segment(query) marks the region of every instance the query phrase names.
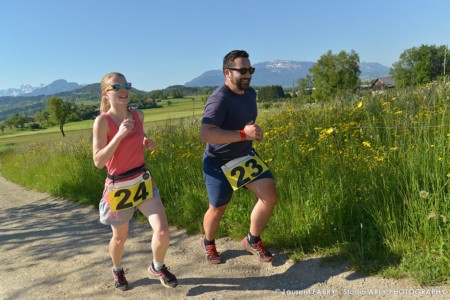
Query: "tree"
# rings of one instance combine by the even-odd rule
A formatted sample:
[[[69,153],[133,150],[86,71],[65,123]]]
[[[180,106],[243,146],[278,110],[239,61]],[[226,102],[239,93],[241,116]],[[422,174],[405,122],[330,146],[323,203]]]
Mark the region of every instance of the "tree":
[[[53,125],[53,124],[50,123],[49,118],[49,114],[47,111],[40,109],[33,115],[35,122],[37,122],[42,128],[46,128]]]
[[[262,102],[266,101],[275,100],[280,98],[284,98],[285,96],[283,88],[279,85],[274,85],[270,86],[265,86],[258,88],[258,100]]]
[[[450,60],[446,60],[447,46],[443,45],[438,47],[434,45],[422,45],[417,48],[415,47],[405,50],[400,56],[398,61],[394,63],[390,73],[394,79],[397,87],[411,86],[428,83],[436,79],[444,74],[444,69],[449,70],[450,64]]]
[[[25,124],[29,122],[30,120],[27,116],[18,114],[16,114],[15,116],[14,114],[15,126],[17,128],[21,128],[19,129],[24,130],[25,126]]]
[[[3,124],[8,127],[12,130],[14,126],[12,116],[9,117],[3,121]]]
[[[65,134],[63,128],[64,124],[68,121],[69,116],[75,111],[75,107],[72,103],[68,102],[64,102],[63,99],[56,97],[52,97],[47,100],[47,104],[46,109],[50,114],[50,119],[57,123],[64,138]]]
[[[320,99],[325,99],[349,92],[353,92],[357,90],[360,82],[359,77],[360,73],[359,64],[359,55],[353,50],[349,53],[342,51],[338,54],[334,56],[330,49],[326,54],[321,56],[316,64],[308,70],[312,73],[314,80],[314,86],[313,97]]]
[[[94,119],[97,114],[98,116],[98,113],[95,106],[91,105],[80,104],[77,108],[76,106],[75,112],[72,115],[71,119],[75,121],[83,120],[87,120]]]
[[[158,99],[161,100],[166,98],[164,98],[164,94],[163,90],[154,90],[149,93],[149,96],[154,99]]]
[[[312,76],[308,74],[305,78],[303,78],[299,79],[297,83],[298,87],[298,91],[299,95],[311,95],[314,87],[314,80]]]
[[[22,130],[24,129],[26,123],[29,122],[29,118],[23,115],[18,114],[14,114],[4,120],[4,125],[8,126],[11,129],[13,129],[13,127],[18,128]]]

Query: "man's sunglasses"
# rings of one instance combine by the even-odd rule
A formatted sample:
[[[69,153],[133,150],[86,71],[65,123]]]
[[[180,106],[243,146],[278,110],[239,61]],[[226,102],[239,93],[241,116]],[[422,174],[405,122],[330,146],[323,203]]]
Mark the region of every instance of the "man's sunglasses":
[[[247,72],[251,74],[253,74],[255,72],[255,68],[251,67],[247,68],[227,68],[230,70],[238,71],[241,75],[245,75]]]
[[[115,84],[111,85],[107,88],[104,90],[107,91],[114,90],[116,92],[120,90],[122,86],[125,90],[130,90],[132,86],[132,83],[128,82],[127,83],[121,84]]]

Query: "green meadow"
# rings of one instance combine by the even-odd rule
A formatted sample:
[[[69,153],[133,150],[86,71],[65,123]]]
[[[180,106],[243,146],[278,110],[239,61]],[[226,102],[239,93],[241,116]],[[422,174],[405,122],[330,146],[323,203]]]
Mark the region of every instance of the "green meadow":
[[[448,150],[450,139],[450,90],[448,85],[438,83],[411,89],[390,90],[379,94],[356,94],[322,103],[307,103],[298,99],[261,107],[258,123],[265,131],[265,139],[253,145],[270,167],[276,178],[279,198],[275,211],[263,235],[266,246],[288,253],[295,261],[310,255],[320,255],[330,260],[347,261],[355,269],[392,278],[411,277],[423,285],[448,284],[450,280],[450,205],[449,196],[450,174],[450,154]],[[92,163],[91,135],[92,121],[66,124],[67,137],[63,139],[57,128],[34,132],[5,132],[0,138],[0,170],[3,176],[16,183],[97,208],[107,170],[97,170]],[[157,142],[158,148],[146,154],[147,162],[160,190],[170,224],[184,228],[191,234],[201,233],[203,215],[209,205],[202,177],[201,159],[204,147],[199,138],[200,118],[205,99],[175,101],[160,108],[145,110],[145,131]],[[255,200],[247,190],[237,190],[222,221],[219,235],[238,239],[247,233],[250,212]]]
[[[158,103],[158,108],[148,109],[144,110],[144,122],[149,123],[159,123],[168,119],[176,119],[180,118],[200,116],[202,112],[207,96],[193,96],[192,98],[188,98],[164,100]],[[9,144],[19,144],[49,141],[53,141],[62,137],[59,127],[56,126],[51,128],[31,131],[6,128],[2,134],[0,134],[0,151],[2,145]],[[87,136],[91,135],[93,120],[84,120],[86,121],[75,122],[64,125],[64,130],[69,138]],[[99,104],[97,103],[88,103],[91,104]]]

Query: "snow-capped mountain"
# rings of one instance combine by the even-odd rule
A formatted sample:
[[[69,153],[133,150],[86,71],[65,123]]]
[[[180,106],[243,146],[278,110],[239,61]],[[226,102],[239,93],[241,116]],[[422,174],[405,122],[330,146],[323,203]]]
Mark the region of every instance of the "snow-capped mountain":
[[[264,68],[266,68],[274,72],[281,72],[285,70],[301,70],[307,67],[312,63],[308,62],[301,62],[285,60],[276,60],[272,61],[269,61],[256,64],[255,66],[260,66]]]
[[[309,69],[315,65],[316,62],[282,60],[275,60],[253,64],[256,70],[252,78],[252,85],[255,86],[280,85],[284,87],[291,87],[296,86],[299,79],[305,77],[309,73]],[[189,87],[218,86],[224,83],[224,79],[222,70],[211,70],[205,72],[198,77],[184,84]],[[361,73],[360,78],[363,80],[370,80],[389,75],[389,68],[378,63],[371,63],[361,62],[360,67]]]
[[[34,87],[30,86],[32,85],[24,84],[26,85],[22,85],[18,88],[9,88],[5,90],[0,90],[0,96],[19,96],[30,93],[31,92],[36,89],[38,88]]]
[[[81,88],[84,86],[74,82],[68,82],[63,79],[59,79],[47,85],[42,84],[38,87],[34,87],[28,84],[22,85],[18,88],[11,88],[4,90],[0,90],[0,96],[29,96],[50,95],[58,93],[69,91]]]

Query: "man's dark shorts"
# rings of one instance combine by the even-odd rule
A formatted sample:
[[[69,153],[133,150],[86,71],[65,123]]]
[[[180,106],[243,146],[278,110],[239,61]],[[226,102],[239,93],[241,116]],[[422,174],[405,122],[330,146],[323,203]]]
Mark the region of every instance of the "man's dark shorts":
[[[233,192],[232,188],[220,167],[225,164],[230,160],[225,160],[218,158],[209,156],[204,153],[203,158],[203,175],[206,187],[208,193],[209,203],[214,207],[220,207],[227,204],[231,199]],[[267,178],[274,178],[270,170],[268,170],[261,174],[256,180]]]

